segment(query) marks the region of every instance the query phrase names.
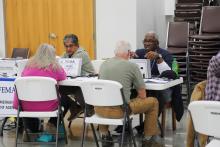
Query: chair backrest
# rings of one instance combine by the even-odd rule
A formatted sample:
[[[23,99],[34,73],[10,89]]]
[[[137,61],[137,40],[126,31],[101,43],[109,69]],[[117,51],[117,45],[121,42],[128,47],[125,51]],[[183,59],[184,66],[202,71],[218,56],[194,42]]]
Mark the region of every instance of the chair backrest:
[[[203,3],[203,0],[178,0],[178,3]]]
[[[113,106],[122,105],[123,103],[122,92],[122,86],[119,82],[107,80],[103,80],[97,79],[95,80],[90,80],[82,82],[82,84],[80,84],[84,98],[86,104],[89,104],[95,106]]]
[[[187,44],[188,44],[189,30],[189,23],[185,22],[169,22],[168,26],[167,37],[167,47],[168,51],[173,52],[186,52]],[[176,50],[177,51],[173,51],[172,48],[175,48]],[[179,48],[181,49],[178,49]]]
[[[16,60],[17,72],[17,77],[20,77],[28,61],[28,59],[23,59],[21,60]]]
[[[187,47],[189,32],[189,23],[185,22],[169,22],[168,26],[167,43],[167,47]]]
[[[56,86],[57,82],[55,79],[48,77],[44,77],[30,76],[28,77],[20,77],[15,80],[15,85],[18,97],[19,100],[30,101],[43,101],[56,100],[58,95],[57,94],[57,90]]]
[[[220,6],[205,6],[204,8],[203,6],[201,18],[200,30],[200,34],[220,34]]]
[[[207,135],[217,137],[215,138],[220,138],[220,124],[219,126],[220,118],[220,102],[216,101],[195,101],[190,103],[188,108],[192,117],[193,122],[195,130],[200,133]]]
[[[21,57],[19,58],[27,59],[29,54],[29,48],[13,48],[12,54],[11,58],[18,58]]]
[[[100,60],[102,59],[98,60],[93,60],[91,61],[93,66],[96,73],[99,73],[100,68],[102,64],[105,60]]]

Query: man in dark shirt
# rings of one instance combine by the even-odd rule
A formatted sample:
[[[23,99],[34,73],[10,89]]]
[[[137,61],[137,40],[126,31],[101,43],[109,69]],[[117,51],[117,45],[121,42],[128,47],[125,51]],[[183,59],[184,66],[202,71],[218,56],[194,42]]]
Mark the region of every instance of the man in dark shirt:
[[[137,49],[134,57],[138,59],[150,59],[151,61],[151,71],[152,75],[156,76],[160,74],[164,71],[166,70],[170,70],[172,65],[173,58],[171,54],[166,50],[159,47],[159,42],[157,36],[154,32],[148,32],[145,36],[144,40],[143,41],[144,48],[142,49]]]
[[[132,53],[131,54],[132,57],[138,59],[150,59],[151,63],[151,73],[153,76],[157,76],[161,74],[162,72],[167,70],[171,70],[172,63],[173,59],[172,55],[166,50],[159,47],[159,43],[157,35],[153,32],[148,32],[145,36],[145,37],[143,41],[144,48],[142,49],[137,49],[135,53],[134,52]],[[171,101],[172,90],[170,89],[165,89],[167,90],[157,91],[148,91],[147,94],[148,96],[152,96],[157,97],[157,98],[159,102],[159,113],[162,112],[163,108],[165,103]]]

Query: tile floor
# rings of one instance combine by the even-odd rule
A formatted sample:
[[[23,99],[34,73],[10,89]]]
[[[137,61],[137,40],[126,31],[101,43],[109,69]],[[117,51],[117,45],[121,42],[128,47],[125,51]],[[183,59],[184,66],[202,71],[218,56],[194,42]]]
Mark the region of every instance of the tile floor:
[[[181,121],[177,123],[177,129],[176,131],[172,131],[171,120],[171,111],[169,110],[167,115],[166,124],[165,136],[163,139],[157,136],[157,140],[165,145],[165,147],[183,147],[185,146],[186,126],[186,111]],[[64,141],[59,142],[59,147],[78,147],[80,146],[82,125],[82,119],[77,119],[75,120],[74,120],[71,126],[70,132],[68,129],[68,145],[66,145]],[[13,129],[9,131],[4,131],[3,137],[0,137],[0,147],[14,147],[15,137],[15,129]],[[88,131],[86,140],[85,147],[94,147],[96,146],[94,142],[93,143],[92,135],[91,131]],[[33,146],[36,147],[49,147],[49,145],[33,145],[27,144],[26,145],[23,144],[18,146],[27,147]],[[137,145],[141,147],[141,137],[136,137]],[[115,147],[119,146],[116,143],[114,147]],[[0,125],[2,122],[0,118],[0,120]],[[71,133],[72,131],[72,135],[70,135]],[[50,146],[54,146],[52,145],[50,145]]]

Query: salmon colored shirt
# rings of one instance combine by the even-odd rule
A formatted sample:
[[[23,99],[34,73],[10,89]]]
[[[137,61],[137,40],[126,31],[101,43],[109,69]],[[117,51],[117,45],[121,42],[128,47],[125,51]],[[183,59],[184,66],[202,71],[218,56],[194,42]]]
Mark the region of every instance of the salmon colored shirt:
[[[49,77],[53,78],[58,81],[64,80],[66,79],[66,75],[65,71],[61,68],[60,70],[56,71],[55,71],[50,67],[49,69],[45,70],[46,69],[32,68],[25,68],[22,73],[21,75],[22,77],[33,76],[38,76]],[[58,100],[49,100],[51,101],[37,102],[25,101],[21,101],[22,108],[23,110],[34,111],[52,111],[57,109],[58,105]],[[16,94],[15,93],[13,104],[13,106],[16,110],[18,107],[18,99]]]

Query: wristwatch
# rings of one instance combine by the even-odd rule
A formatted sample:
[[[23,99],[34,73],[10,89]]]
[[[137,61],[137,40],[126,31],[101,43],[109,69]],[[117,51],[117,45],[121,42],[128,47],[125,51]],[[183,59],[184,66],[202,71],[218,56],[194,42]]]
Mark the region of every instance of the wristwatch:
[[[162,55],[160,54],[158,54],[158,58],[157,56],[156,61],[161,58],[162,58]]]

